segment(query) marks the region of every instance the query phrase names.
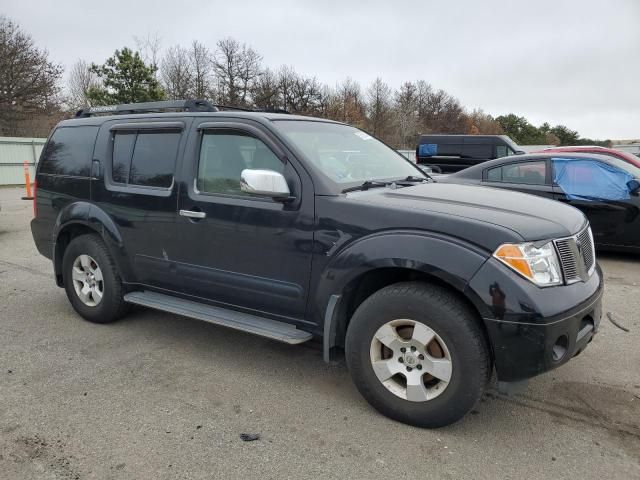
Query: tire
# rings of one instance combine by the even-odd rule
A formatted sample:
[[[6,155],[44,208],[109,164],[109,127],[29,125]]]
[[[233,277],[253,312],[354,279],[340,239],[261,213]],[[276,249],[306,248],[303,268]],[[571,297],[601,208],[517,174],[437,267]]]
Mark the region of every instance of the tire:
[[[419,282],[406,282],[385,287],[367,298],[357,309],[349,323],[346,338],[346,358],[349,370],[356,387],[368,402],[381,413],[395,420],[418,427],[435,428],[453,424],[471,410],[480,398],[491,374],[491,361],[487,343],[473,312],[451,292],[440,286]]]
[[[65,250],[62,264],[64,285],[68,299],[77,313],[85,319],[94,323],[110,323],[122,317],[129,310],[129,305],[123,299],[123,289],[121,279],[116,265],[103,242],[98,235],[88,234],[79,236],[73,239]]]

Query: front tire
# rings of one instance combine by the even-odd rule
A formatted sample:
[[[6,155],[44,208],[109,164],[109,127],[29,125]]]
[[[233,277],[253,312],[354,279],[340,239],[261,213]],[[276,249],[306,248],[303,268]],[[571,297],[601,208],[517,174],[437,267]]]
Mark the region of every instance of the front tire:
[[[62,263],[64,287],[68,298],[76,312],[88,321],[96,323],[109,323],[121,318],[128,310],[129,306],[123,299],[123,291],[121,279],[116,265],[100,237],[93,234],[79,236],[73,239],[65,250]]]
[[[483,334],[473,312],[451,292],[440,286],[418,282],[406,282],[388,286],[373,294],[358,307],[349,324],[346,339],[346,359],[353,381],[360,392],[371,405],[386,416],[414,426],[436,428],[452,424],[464,416],[480,398],[491,373],[489,351]]]

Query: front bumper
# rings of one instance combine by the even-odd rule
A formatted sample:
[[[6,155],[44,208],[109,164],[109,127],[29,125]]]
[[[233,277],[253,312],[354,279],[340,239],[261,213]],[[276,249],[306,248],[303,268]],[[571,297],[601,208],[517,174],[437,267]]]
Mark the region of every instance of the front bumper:
[[[483,317],[492,348],[498,380],[506,382],[520,381],[560,366],[583,351],[598,330],[602,314],[602,297],[604,288],[601,270],[597,268],[588,281],[560,287],[539,288],[501,266],[489,261],[480,270],[469,285],[476,293],[481,292]],[[501,292],[496,294],[496,288]]]

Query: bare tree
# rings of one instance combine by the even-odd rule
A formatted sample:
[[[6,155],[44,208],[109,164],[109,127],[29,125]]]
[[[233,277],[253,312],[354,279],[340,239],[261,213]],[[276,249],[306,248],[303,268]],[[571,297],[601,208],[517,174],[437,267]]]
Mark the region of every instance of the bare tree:
[[[277,109],[283,109],[284,107],[281,94],[279,87],[279,82],[278,75],[273,72],[269,69],[266,69],[256,80],[253,84],[251,90],[251,98],[252,96],[254,106],[260,109],[272,110]]]
[[[4,16],[0,16],[0,134],[16,134],[20,132],[20,122],[39,112],[48,112],[57,107],[59,100],[59,88],[58,81],[62,74],[61,66],[50,61],[46,50],[37,48],[31,36],[22,31],[18,25]]]
[[[192,87],[190,93],[194,98],[201,99],[208,99],[213,97],[215,91],[212,81],[212,57],[208,48],[204,45],[196,40],[194,40],[191,45],[189,52],[189,58],[192,76]]]
[[[337,114],[336,119],[359,126],[364,126],[365,112],[364,104],[359,83],[348,77],[337,86],[335,93],[335,104],[338,110],[335,114]]]
[[[194,75],[192,71],[189,55],[189,51],[179,45],[175,45],[167,50],[161,62],[161,80],[168,98],[173,99],[185,99],[189,97],[194,85]]]
[[[160,56],[162,40],[158,33],[156,32],[153,34],[148,34],[144,37],[133,36],[134,41],[137,49],[140,53],[144,63],[158,69],[160,61]],[[156,71],[156,79],[157,77],[157,69]]]
[[[494,118],[480,109],[476,109],[467,115],[467,127],[466,132],[470,134],[487,134],[491,135],[496,134],[503,134],[504,132],[499,122]]]
[[[249,104],[250,100],[249,95],[252,85],[260,75],[262,58],[256,51],[244,44],[240,44],[236,39],[227,38],[217,42],[217,48],[213,60],[213,68],[219,83],[219,97],[222,102],[237,106],[243,106]]]
[[[413,147],[418,133],[418,95],[417,86],[411,82],[406,82],[401,85],[399,90],[395,92],[394,104],[395,116],[395,143],[402,148],[406,148]]]
[[[288,111],[294,111],[294,86],[297,80],[297,74],[293,68],[293,67],[282,65],[278,72],[278,86],[281,98],[282,98],[282,108]]]
[[[292,94],[291,99],[294,106],[293,112],[302,114],[313,115],[317,115],[320,109],[322,94],[322,86],[318,80],[314,77],[305,77],[301,75],[297,75],[293,83]]]
[[[431,132],[444,133],[459,133],[465,131],[465,117],[464,110],[460,103],[457,99],[441,89],[430,94],[428,98],[425,118],[425,122]]]
[[[75,110],[85,106],[91,106],[91,102],[87,94],[90,89],[98,87],[100,83],[97,75],[90,70],[90,64],[80,58],[72,67],[67,77],[67,94],[65,102],[70,109]]]
[[[369,130],[373,135],[382,137],[384,139],[387,128],[387,124],[391,113],[391,88],[378,76],[372,83],[367,90],[366,94],[367,98],[367,111]]]
[[[249,93],[253,84],[262,72],[261,62],[262,58],[255,50],[243,44],[241,53],[240,72],[239,76],[240,82],[240,105],[247,105],[249,102]]]

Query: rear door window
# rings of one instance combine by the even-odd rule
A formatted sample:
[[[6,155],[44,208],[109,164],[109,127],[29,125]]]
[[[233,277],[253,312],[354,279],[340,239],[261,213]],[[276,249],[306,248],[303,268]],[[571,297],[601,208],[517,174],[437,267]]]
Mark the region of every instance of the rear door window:
[[[124,131],[115,133],[114,139],[112,171],[112,178],[114,182],[130,185],[169,188],[172,184],[181,132],[142,132]]]
[[[113,182],[124,183],[128,183],[132,155],[137,135],[135,132],[123,132],[115,135],[114,140],[113,154],[112,175]]]
[[[98,127],[92,126],[82,126],[78,127],[61,127],[57,128],[47,143],[42,154],[39,172],[45,174],[84,177],[89,177],[94,148]]]
[[[546,185],[547,172],[546,161],[542,160],[538,161],[516,163],[493,168],[485,171],[485,181],[535,185]]]
[[[502,181],[508,183],[512,183],[534,185],[542,185],[546,184],[546,161],[535,161],[533,162],[526,162],[507,165],[502,167]]]

